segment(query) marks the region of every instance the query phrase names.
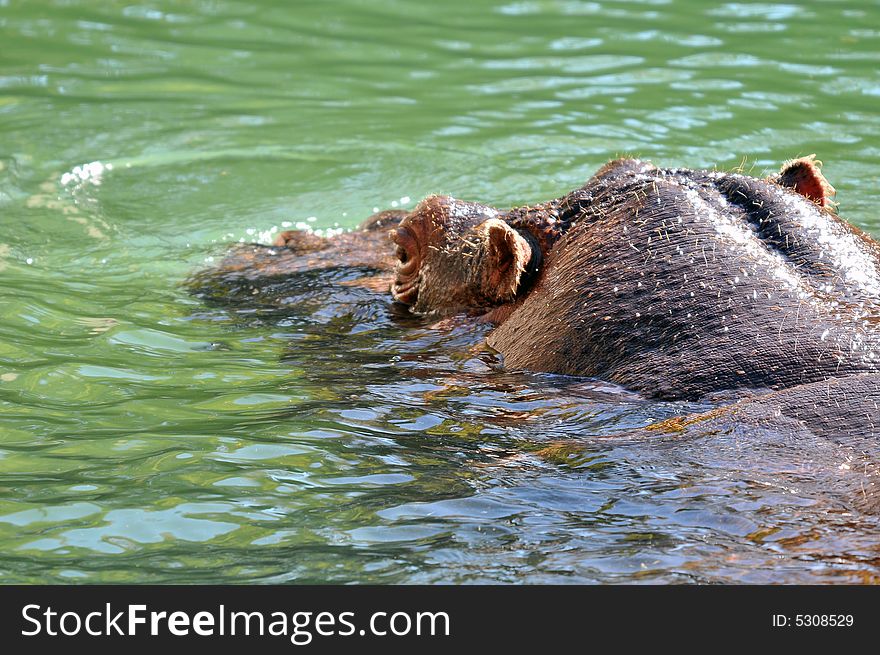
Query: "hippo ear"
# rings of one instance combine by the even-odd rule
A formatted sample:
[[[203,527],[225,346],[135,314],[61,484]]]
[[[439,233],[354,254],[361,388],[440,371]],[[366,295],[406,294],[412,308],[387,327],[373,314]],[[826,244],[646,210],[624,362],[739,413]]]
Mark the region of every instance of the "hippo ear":
[[[485,256],[483,260],[483,283],[484,291],[495,303],[511,300],[516,295],[522,275],[532,256],[532,248],[523,236],[500,219],[488,219],[481,227],[485,237]]]
[[[779,184],[793,189],[805,197],[822,206],[826,207],[832,204],[831,197],[835,195],[836,191],[823,175],[820,170],[821,162],[813,155],[791,160],[784,163],[778,175],[773,179]]]

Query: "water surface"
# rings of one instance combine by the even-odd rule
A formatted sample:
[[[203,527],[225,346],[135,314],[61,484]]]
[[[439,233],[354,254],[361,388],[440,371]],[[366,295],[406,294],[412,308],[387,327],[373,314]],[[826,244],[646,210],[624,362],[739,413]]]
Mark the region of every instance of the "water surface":
[[[276,231],[301,224],[321,231],[350,228],[377,208],[408,207],[433,192],[507,206],[545,200],[573,189],[614,155],[635,154],[666,166],[716,167],[766,175],[788,158],[817,152],[837,193],[842,216],[880,234],[880,13],[871,3],[825,1],[794,4],[545,0],[504,2],[387,0],[323,2],[0,0],[0,582],[526,582],[877,582],[880,566],[877,518],[859,513],[836,490],[836,471],[854,470],[866,455],[836,443],[755,442],[735,433],[702,440],[634,442],[611,434],[706,405],[657,404],[598,381],[504,372],[476,329],[441,330],[404,316],[375,294],[337,284],[351,271],[305,276],[282,295],[212,303],[189,294],[183,283],[192,272],[216,262],[231,242],[269,240]]]

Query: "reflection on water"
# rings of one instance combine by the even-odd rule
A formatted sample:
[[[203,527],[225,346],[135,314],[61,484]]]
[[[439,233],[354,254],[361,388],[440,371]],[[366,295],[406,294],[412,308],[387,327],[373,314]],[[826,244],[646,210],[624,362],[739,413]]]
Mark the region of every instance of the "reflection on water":
[[[330,13],[321,3],[161,2],[42,2],[0,5],[0,385],[0,582],[184,582],[875,582],[879,573],[878,518],[852,509],[860,467],[876,465],[872,446],[805,442],[735,433],[690,440],[618,436],[632,428],[710,404],[653,403],[601,381],[505,372],[483,344],[483,327],[437,328],[402,313],[374,292],[345,285],[349,271],[304,275],[254,294],[216,288],[212,298],[190,296],[182,282],[238,240],[258,240],[301,222],[323,230],[351,227],[373,211],[442,191],[503,206],[552,198],[577,186],[605,160],[625,152],[667,165],[739,167],[758,176],[794,156],[818,152],[847,219],[878,232],[878,38],[868,8],[844,4],[645,2],[450,2],[442,12],[416,1],[343,2]]]

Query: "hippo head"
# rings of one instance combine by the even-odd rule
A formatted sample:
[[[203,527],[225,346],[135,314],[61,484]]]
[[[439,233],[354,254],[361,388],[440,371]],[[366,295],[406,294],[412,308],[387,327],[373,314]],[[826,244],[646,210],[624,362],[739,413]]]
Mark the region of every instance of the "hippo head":
[[[536,270],[540,251],[529,234],[509,226],[496,209],[480,204],[460,201],[447,196],[430,196],[424,200],[389,234],[396,247],[397,260],[392,293],[395,300],[410,306],[414,313],[428,314],[465,312],[478,313],[513,300],[528,276]]]

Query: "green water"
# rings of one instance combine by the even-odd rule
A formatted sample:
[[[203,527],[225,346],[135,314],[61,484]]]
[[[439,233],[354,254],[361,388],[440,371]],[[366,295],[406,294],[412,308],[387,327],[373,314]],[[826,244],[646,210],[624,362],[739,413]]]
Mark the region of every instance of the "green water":
[[[327,278],[308,278],[285,298],[223,304],[193,297],[182,284],[192,272],[216,262],[229,242],[269,239],[273,231],[302,222],[316,229],[353,226],[376,208],[407,206],[435,191],[506,206],[549,199],[578,186],[607,159],[628,152],[661,164],[773,172],[787,158],[816,152],[837,192],[842,216],[877,234],[880,226],[880,8],[868,2],[751,3],[645,2],[347,0],[336,2],[0,0],[0,582],[859,582],[880,580],[877,518],[850,512],[835,492],[836,470],[859,456],[835,444],[744,443],[733,434],[698,443],[635,444],[606,437],[615,430],[696,408],[650,403],[600,382],[499,372],[474,331],[444,332],[398,317],[381,296],[329,290]],[[548,455],[542,447],[576,437],[587,443],[569,457]]]

